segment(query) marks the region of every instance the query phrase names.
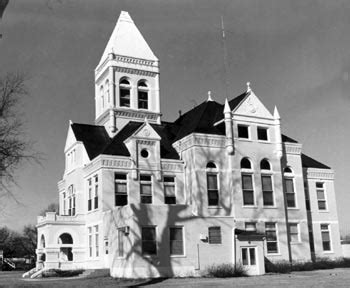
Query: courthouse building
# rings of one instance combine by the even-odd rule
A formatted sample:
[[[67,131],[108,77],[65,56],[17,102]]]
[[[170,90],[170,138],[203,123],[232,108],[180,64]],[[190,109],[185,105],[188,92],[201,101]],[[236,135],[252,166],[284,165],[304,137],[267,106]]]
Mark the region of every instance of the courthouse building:
[[[199,274],[209,265],[222,263],[243,264],[250,274],[264,274],[264,261],[305,261],[317,257],[342,257],[334,185],[334,173],[332,169],[302,153],[302,144],[281,133],[281,119],[276,107],[271,114],[248,85],[245,92],[222,103],[214,101],[210,95],[203,97],[205,101],[182,115],[173,122],[163,121],[160,106],[159,61],[126,11],[122,12],[95,71],[95,124],[69,123],[65,149],[65,168],[62,179],[58,183],[60,213],[49,212],[38,218],[38,257],[45,268],[78,269],[108,268],[113,277],[182,276]]]

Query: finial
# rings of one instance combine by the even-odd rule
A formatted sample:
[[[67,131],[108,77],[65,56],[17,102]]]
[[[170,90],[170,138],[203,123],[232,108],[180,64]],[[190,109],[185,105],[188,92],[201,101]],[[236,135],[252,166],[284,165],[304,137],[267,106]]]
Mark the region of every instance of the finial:
[[[224,112],[225,113],[231,113],[231,111],[227,98],[225,99]]]
[[[206,101],[213,101],[212,97],[211,96],[211,91],[208,91],[208,100]]]
[[[251,89],[250,84],[252,83],[248,82],[246,83],[247,85],[247,92],[251,92]]]
[[[72,120],[69,120],[69,125],[72,125],[73,124]]]
[[[280,118],[280,116],[276,105],[274,108],[274,115],[273,115],[275,119],[279,120]]]

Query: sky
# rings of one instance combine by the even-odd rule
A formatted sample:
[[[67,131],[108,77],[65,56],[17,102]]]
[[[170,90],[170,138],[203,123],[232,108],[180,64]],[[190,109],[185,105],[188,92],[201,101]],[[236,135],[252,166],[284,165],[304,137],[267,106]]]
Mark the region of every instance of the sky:
[[[206,100],[209,89],[214,100],[223,104],[226,96],[225,75],[222,40],[220,28],[222,15],[226,32],[228,95],[230,99],[244,92],[249,81],[254,92],[271,112],[276,104],[280,113],[283,133],[302,143],[304,153],[335,169],[335,186],[341,230],[343,234],[350,234],[350,219],[348,211],[350,204],[350,191],[347,185],[347,175],[350,171],[350,132],[348,128],[350,121],[350,1],[240,0],[168,0],[118,0],[10,0],[0,23],[0,75],[18,71],[26,74],[29,96],[25,97],[18,112],[25,122],[25,137],[34,143],[34,150],[45,156],[41,164],[25,164],[16,171],[17,185],[11,188],[17,200],[1,198],[0,224],[20,231],[24,225],[35,223],[37,214],[52,202],[58,202],[57,182],[62,178],[64,167],[64,148],[69,120],[79,123],[94,123],[94,72],[121,11],[128,11],[151,48],[160,60],[161,73],[160,79],[162,120],[172,121],[176,119],[180,109],[183,113]]]

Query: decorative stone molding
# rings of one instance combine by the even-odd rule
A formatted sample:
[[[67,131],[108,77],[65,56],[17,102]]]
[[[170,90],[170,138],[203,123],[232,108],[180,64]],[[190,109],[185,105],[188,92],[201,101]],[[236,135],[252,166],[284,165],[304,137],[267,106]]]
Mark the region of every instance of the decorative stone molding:
[[[138,58],[134,58],[125,56],[116,55],[115,60],[120,62],[136,64],[140,65],[149,66],[154,66],[155,61],[147,60]]]
[[[162,172],[163,171],[180,172],[182,172],[184,167],[184,164],[180,163],[166,163],[162,162],[161,165]]]
[[[156,142],[155,141],[147,140],[137,140],[137,144],[145,145],[150,146],[154,146]]]
[[[147,120],[151,120],[156,121],[159,116],[158,114],[152,114],[144,112],[136,111],[129,111],[131,110],[125,111],[124,111],[119,110],[115,111],[115,116],[118,117],[134,118],[141,119],[147,118]]]
[[[174,143],[173,146],[177,151],[179,153],[193,146],[207,147],[224,148],[226,147],[226,137],[222,136],[223,137],[217,136],[194,133]]]
[[[130,68],[122,67],[115,67],[115,71],[128,74],[134,74],[143,76],[154,77],[158,74],[157,73],[149,71],[142,70]]]
[[[334,171],[329,169],[323,169],[309,168],[305,168],[306,174],[307,179],[319,179],[334,180]]]
[[[301,155],[302,146],[301,144],[291,143],[283,143],[283,148],[286,154]]]
[[[131,161],[127,160],[118,160],[106,159],[102,159],[101,161],[102,163],[100,164],[104,167],[102,168],[131,168],[132,164]]]

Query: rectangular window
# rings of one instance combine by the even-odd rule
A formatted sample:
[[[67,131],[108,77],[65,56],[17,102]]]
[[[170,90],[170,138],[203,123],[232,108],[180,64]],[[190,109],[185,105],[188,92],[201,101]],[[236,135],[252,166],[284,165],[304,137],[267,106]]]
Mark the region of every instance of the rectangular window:
[[[256,226],[256,222],[245,222],[245,230],[248,231],[252,231],[256,232],[257,230]]]
[[[92,227],[88,227],[88,241],[89,253],[89,257],[92,257],[92,252],[93,248],[92,243]]]
[[[149,175],[140,175],[140,189],[141,203],[146,204],[151,204],[152,202],[152,177]]]
[[[175,185],[175,177],[171,176],[165,176],[163,177],[164,189],[164,198],[165,204],[176,204]]]
[[[222,243],[221,234],[221,227],[217,226],[218,227],[209,227],[208,230],[208,238],[209,244],[220,244]]]
[[[115,206],[123,206],[128,204],[127,185],[127,175],[125,174],[120,174],[116,173],[115,176]]]
[[[264,141],[268,141],[268,129],[264,127],[258,127],[257,130],[257,136],[258,140]]]
[[[245,266],[249,266],[256,265],[256,255],[254,246],[249,248],[242,248],[241,253],[242,251],[242,264]]]
[[[272,222],[269,222],[265,223],[266,242],[267,244],[267,253],[271,254],[274,253],[278,253],[278,247],[277,232],[276,223]]]
[[[316,189],[318,205],[318,209],[321,210],[325,210],[327,209],[326,204],[325,191],[324,187],[324,183],[320,182],[316,182]]]
[[[262,183],[263,201],[263,205],[266,206],[272,206],[274,205],[273,192],[272,183],[272,179],[270,175],[264,175],[260,178],[262,179]]]
[[[207,180],[208,198],[208,205],[211,206],[218,206],[219,202],[218,187],[217,174],[215,174],[207,173]]]
[[[291,178],[285,178],[286,192],[287,207],[292,208],[296,207],[295,196],[294,186],[293,179]]]
[[[299,235],[299,228],[297,223],[290,223],[288,224],[290,236],[290,242],[300,242]]]
[[[330,237],[329,224],[322,224],[320,225],[321,229],[321,235],[322,239],[323,251],[331,251],[331,241]]]
[[[63,197],[62,195],[63,199],[63,215],[67,215],[66,212],[67,214],[66,199],[66,194],[67,193],[63,192]]]
[[[130,107],[130,89],[126,89],[120,88],[120,106],[123,107]]]
[[[156,227],[142,227],[142,254],[145,255],[155,255],[157,254],[156,233]]]
[[[118,231],[118,257],[124,257],[124,230],[121,228],[119,228]]]
[[[238,137],[241,138],[245,139],[249,139],[249,127],[245,125],[239,125],[238,123]]]
[[[88,180],[88,211],[91,211],[92,209],[92,180],[90,177]]]
[[[147,91],[143,91],[139,90],[138,93],[138,108],[141,109],[148,109],[148,93]]]
[[[99,255],[99,236],[98,225],[96,225],[95,227],[94,225],[95,235],[95,256],[98,257]]]
[[[76,212],[76,198],[75,194],[73,194],[72,199],[72,216],[75,216]]]
[[[96,175],[94,176],[95,182],[95,188],[94,203],[94,209],[97,209],[98,207],[98,175]]]
[[[68,215],[71,216],[72,216],[72,198],[70,195],[68,198]]]
[[[252,175],[250,174],[242,174],[242,181],[243,199],[243,205],[254,205],[254,195],[253,184]]]
[[[304,182],[305,199],[306,209],[308,211],[310,211],[311,210],[310,201],[309,191],[307,182]]]
[[[170,230],[170,255],[184,255],[184,251],[183,234],[183,227],[171,227]]]

